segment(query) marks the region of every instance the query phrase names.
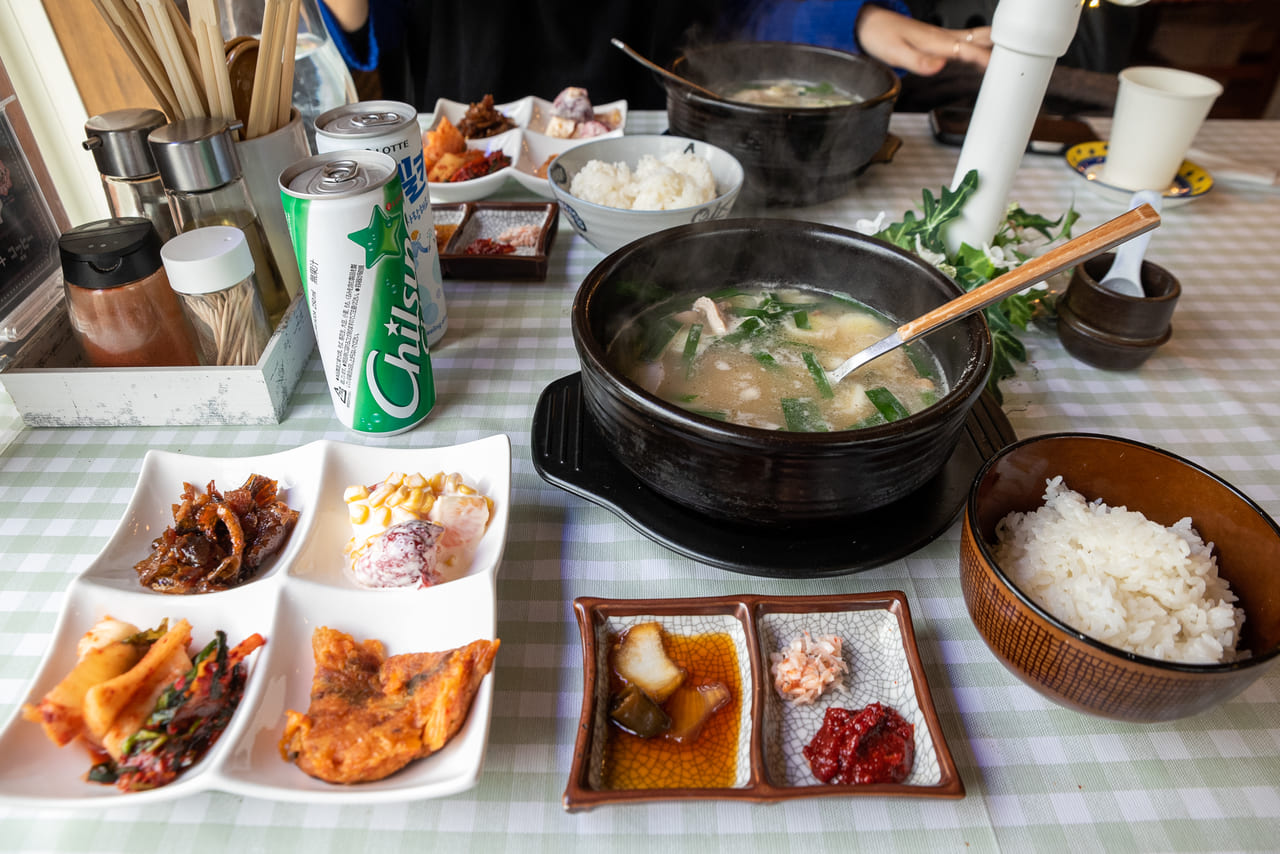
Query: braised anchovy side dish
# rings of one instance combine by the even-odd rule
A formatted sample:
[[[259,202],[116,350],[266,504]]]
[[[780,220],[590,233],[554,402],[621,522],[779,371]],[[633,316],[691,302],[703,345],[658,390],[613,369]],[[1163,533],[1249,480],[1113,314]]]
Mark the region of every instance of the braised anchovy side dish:
[[[172,506],[174,523],[152,542],[152,554],[134,566],[142,584],[158,592],[182,594],[205,593],[229,589],[251,580],[265,560],[283,548],[299,517],[298,513],[278,498],[278,482],[253,473],[242,486],[223,495],[210,480],[204,493],[185,481],[180,503]]]

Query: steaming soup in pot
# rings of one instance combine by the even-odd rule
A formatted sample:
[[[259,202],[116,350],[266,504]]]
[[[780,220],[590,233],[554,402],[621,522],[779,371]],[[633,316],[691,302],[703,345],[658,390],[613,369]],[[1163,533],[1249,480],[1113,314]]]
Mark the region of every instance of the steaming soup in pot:
[[[758,80],[726,87],[721,90],[729,100],[766,106],[818,108],[849,105],[860,102],[862,99],[828,82],[813,82],[784,78]]]
[[[849,297],[806,288],[754,286],[696,297],[686,295],[657,304],[629,322],[609,344],[607,358],[622,374],[663,400],[707,417],[763,429],[812,432],[854,429],[897,420],[926,408],[946,393],[945,380],[935,357],[922,345],[905,346],[881,356],[831,387],[822,372],[894,331],[897,324]]]

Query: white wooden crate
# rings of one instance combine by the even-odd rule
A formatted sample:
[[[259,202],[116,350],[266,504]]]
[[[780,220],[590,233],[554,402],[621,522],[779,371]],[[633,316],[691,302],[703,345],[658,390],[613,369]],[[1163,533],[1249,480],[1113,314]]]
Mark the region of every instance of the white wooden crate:
[[[25,423],[30,426],[139,426],[279,423],[286,413],[289,399],[314,350],[315,339],[304,297],[299,293],[285,314],[255,366],[99,368],[85,367],[61,302],[31,335],[0,374],[0,382],[12,398]]]

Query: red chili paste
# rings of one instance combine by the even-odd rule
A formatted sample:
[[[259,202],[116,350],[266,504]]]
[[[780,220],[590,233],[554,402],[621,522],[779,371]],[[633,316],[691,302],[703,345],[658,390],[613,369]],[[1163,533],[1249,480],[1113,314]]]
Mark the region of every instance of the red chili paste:
[[[466,246],[463,252],[464,255],[503,255],[515,252],[515,246],[488,238],[478,238]]]
[[[914,726],[903,719],[898,712],[877,702],[857,711],[832,707],[826,711],[822,727],[803,751],[815,776],[822,782],[838,784],[895,783],[903,781],[910,773],[914,760]]]

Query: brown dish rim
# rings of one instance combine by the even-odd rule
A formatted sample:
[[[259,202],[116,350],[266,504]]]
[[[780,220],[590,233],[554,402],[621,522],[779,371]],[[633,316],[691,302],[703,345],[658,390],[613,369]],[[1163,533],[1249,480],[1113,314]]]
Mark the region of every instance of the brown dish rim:
[[[548,270],[548,262],[558,229],[559,205],[556,201],[533,202],[493,202],[478,201],[435,204],[431,206],[433,211],[461,211],[461,217],[457,227],[447,242],[438,247],[442,276],[446,278],[484,280],[545,280]],[[450,251],[472,218],[487,211],[543,212],[537,247],[532,255],[467,255],[459,251]]]
[[[741,800],[760,803],[811,797],[901,796],[952,799],[964,798],[965,789],[944,736],[919,654],[905,592],[895,590],[871,593],[798,596],[738,595],[660,599],[613,599],[580,596],[573,601],[583,653],[583,698],[569,779],[563,797],[563,807],[572,813],[600,806],[666,800]],[[733,615],[742,625],[750,658],[746,666],[751,676],[749,774],[747,785],[736,788],[656,788],[625,790],[603,790],[590,787],[589,778],[597,697],[594,688],[597,677],[596,627],[608,616],[668,616]],[[765,613],[832,613],[861,610],[885,610],[896,619],[920,712],[935,751],[940,773],[939,783],[930,785],[888,784],[842,785],[821,784],[788,786],[771,783],[765,757],[765,693],[773,688],[760,644],[759,621]]]

